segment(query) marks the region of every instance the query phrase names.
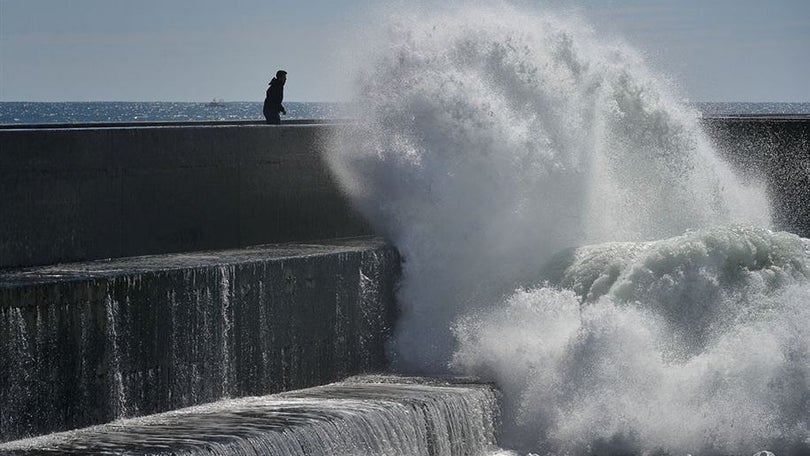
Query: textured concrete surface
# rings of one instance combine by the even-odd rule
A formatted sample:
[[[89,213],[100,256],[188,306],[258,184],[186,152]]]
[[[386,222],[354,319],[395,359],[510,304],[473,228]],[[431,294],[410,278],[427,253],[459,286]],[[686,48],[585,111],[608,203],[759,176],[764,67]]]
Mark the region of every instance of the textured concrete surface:
[[[192,125],[181,126],[0,129],[0,268],[29,266],[127,256],[242,247],[257,244],[367,235],[372,233],[364,220],[352,210],[333,180],[323,158],[325,140],[332,126],[311,124],[272,126],[244,124]]]
[[[42,267],[0,273],[0,441],[97,424],[124,417],[140,416],[230,397],[265,394],[328,383],[357,373],[380,371],[386,367],[385,344],[395,317],[394,288],[400,262],[395,251],[375,238],[364,238],[312,244],[264,246],[249,249],[155,256]]]

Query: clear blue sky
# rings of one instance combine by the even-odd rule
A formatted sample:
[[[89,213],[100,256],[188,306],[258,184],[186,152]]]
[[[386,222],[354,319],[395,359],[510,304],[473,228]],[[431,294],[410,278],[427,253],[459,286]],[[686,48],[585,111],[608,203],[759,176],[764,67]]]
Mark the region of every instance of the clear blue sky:
[[[336,57],[350,35],[367,21],[365,12],[384,3],[367,0],[0,0],[0,101],[109,101],[118,100],[159,101],[205,101],[215,97],[227,100],[261,100],[270,75],[279,67],[290,72],[285,98],[291,101],[335,101],[344,99],[348,83]],[[575,7],[606,36],[620,36],[643,52],[654,68],[671,76],[691,101],[810,101],[810,0],[583,0],[578,2],[521,0],[522,4]],[[428,13],[432,0],[420,0]]]

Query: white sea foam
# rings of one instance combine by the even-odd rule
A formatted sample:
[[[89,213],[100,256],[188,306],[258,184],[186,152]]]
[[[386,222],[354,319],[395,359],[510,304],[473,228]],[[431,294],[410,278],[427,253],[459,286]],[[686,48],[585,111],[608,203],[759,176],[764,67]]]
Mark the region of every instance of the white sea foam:
[[[807,303],[807,243],[792,235],[769,232],[770,210],[763,188],[755,183],[743,184],[717,155],[700,129],[696,113],[678,103],[672,88],[644,66],[642,59],[625,44],[604,42],[582,21],[553,14],[502,6],[468,8],[424,15],[395,11],[380,33],[364,40],[358,59],[360,123],[334,136],[329,161],[347,192],[380,232],[395,244],[405,259],[399,301],[402,311],[392,349],[396,367],[404,371],[444,372],[447,368],[496,380],[505,393],[505,442],[524,452],[559,453],[606,449],[669,452],[757,451],[764,442],[784,449],[807,448],[808,372]]]
[[[559,281],[541,288],[519,291],[495,307],[462,318],[454,328],[460,342],[453,364],[461,370],[495,380],[504,391],[511,413],[506,430],[508,441],[521,449],[548,448],[567,454],[664,449],[674,454],[749,454],[762,447],[782,450],[781,455],[809,450],[808,411],[810,404],[810,292],[810,241],[789,234],[738,228],[714,228],[660,241],[644,243],[612,243],[577,249]]]

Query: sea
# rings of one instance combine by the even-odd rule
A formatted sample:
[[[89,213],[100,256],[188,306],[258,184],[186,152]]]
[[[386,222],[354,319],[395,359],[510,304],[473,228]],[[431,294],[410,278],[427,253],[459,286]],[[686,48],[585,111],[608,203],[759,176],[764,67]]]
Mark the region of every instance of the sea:
[[[170,102],[0,102],[0,125],[28,124],[138,122],[189,122],[262,120],[262,102],[250,101]],[[750,115],[810,115],[810,103],[802,102],[696,102],[690,104],[705,116]],[[293,120],[307,119],[324,120],[350,119],[355,115],[353,105],[346,103],[312,102],[286,102],[285,106],[288,114],[282,119]]]
[[[256,101],[216,101],[205,102],[30,102],[0,102],[0,125],[17,124],[36,124],[142,122],[194,122],[263,120],[262,107],[263,103]],[[305,102],[284,102],[288,114],[281,119],[294,120],[306,119],[327,120],[344,119],[351,115],[351,105],[347,103]]]

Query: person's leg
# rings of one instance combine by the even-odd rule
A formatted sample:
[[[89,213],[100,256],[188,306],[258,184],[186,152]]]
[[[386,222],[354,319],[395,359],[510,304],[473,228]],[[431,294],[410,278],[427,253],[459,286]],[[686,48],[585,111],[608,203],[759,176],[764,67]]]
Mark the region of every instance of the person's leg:
[[[281,122],[280,116],[279,112],[275,112],[273,113],[268,113],[266,120],[267,124],[272,124],[279,125]]]

